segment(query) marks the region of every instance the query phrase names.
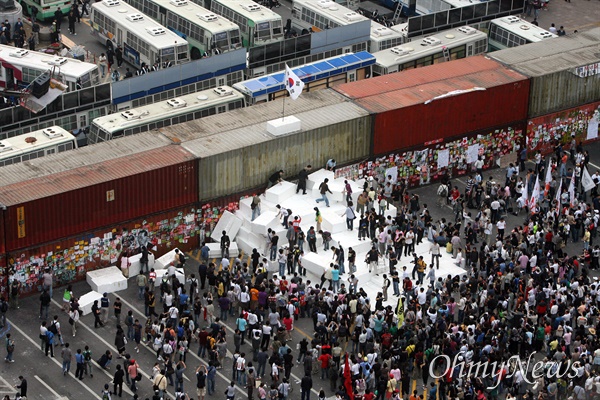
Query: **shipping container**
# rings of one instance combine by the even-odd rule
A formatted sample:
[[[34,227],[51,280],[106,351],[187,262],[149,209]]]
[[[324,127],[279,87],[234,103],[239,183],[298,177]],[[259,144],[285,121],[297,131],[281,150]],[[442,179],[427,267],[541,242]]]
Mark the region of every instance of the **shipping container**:
[[[197,199],[197,171],[194,156],[178,145],[173,144],[166,138],[148,133],[141,136],[125,138],[11,166],[3,167],[0,179],[0,198],[7,209],[5,213],[5,244],[7,252],[44,243],[135,218],[195,203]]]
[[[184,251],[189,251],[198,247],[201,238],[200,231],[201,227],[199,215],[194,206],[188,206],[127,221],[123,221],[103,227],[96,227],[81,234],[52,241],[43,245],[32,246],[7,254],[11,280],[16,279],[23,283],[21,293],[25,295],[38,293],[41,289],[40,278],[44,268],[49,267],[53,270],[55,286],[66,285],[85,278],[85,272],[117,264],[123,254],[133,255],[139,253],[141,244],[147,246],[157,258],[176,247]],[[6,274],[1,274],[0,280],[3,290],[6,286]],[[4,255],[0,255],[0,269],[4,262]]]
[[[482,55],[374,78],[363,81],[340,85],[334,89],[346,96],[375,115],[374,132],[373,155],[383,155],[402,149],[422,147],[425,142],[455,138],[483,130],[521,124],[526,121],[529,80],[524,76]]]
[[[600,96],[600,28],[595,28],[572,35],[559,37],[550,41],[544,41],[495,52],[488,54],[491,58],[526,76],[531,78],[528,117],[533,118],[550,114],[559,111],[598,101]]]
[[[528,120],[527,129],[527,140],[528,154],[532,157],[538,149],[542,154],[548,154],[553,152],[556,142],[560,142],[564,148],[569,148],[573,136],[579,144],[579,142],[589,142],[598,139],[598,124],[600,120],[600,101],[597,102],[533,118]]]
[[[161,132],[174,140],[182,140],[182,146],[199,158],[199,201],[211,200],[265,186],[270,175],[281,168],[285,171],[285,176],[293,176],[308,163],[319,169],[330,158],[335,158],[339,165],[369,158],[370,153],[371,131],[371,117],[367,111],[347,101],[336,92],[327,89],[311,93],[302,94],[298,100],[286,99],[286,115],[293,115],[301,121],[301,131],[281,136],[275,136],[267,132],[267,121],[281,118],[283,102],[278,100],[227,113],[226,117],[210,117],[178,125],[162,128]]]

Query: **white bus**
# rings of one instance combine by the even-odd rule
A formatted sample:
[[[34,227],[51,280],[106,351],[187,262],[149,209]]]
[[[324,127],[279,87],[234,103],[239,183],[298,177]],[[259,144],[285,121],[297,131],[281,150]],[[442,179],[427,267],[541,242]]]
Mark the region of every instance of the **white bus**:
[[[213,12],[237,24],[240,28],[244,47],[252,47],[282,41],[284,36],[283,32],[282,17],[273,11],[251,0],[192,0],[209,9]]]
[[[168,100],[146,105],[141,107],[122,111],[94,119],[91,125],[87,140],[90,144],[109,140],[119,137],[131,135],[184,122],[241,108],[245,105],[243,95],[230,87],[222,86],[216,88],[188,94]]]
[[[548,31],[522,19],[516,16],[509,16],[492,20],[489,24],[489,52],[519,46],[525,44],[539,42],[543,40],[559,37]]]
[[[227,52],[241,47],[240,29],[236,24],[188,0],[128,0],[128,3],[140,10],[188,41],[190,48],[191,59],[195,60],[205,56]]]
[[[123,45],[123,57],[138,68],[144,63],[150,67],[156,62],[177,64],[189,62],[189,50],[187,41],[146,16],[130,5],[119,0],[104,0],[97,3],[92,4],[90,19],[92,27],[92,34],[107,46],[115,48],[119,45]]]
[[[413,38],[411,42],[373,54],[377,60],[373,68],[373,75],[378,76],[439,63],[446,61],[464,58],[474,55],[485,53],[487,49],[487,34],[468,26],[439,32],[434,35],[420,38]]]
[[[48,71],[54,69],[54,73],[59,76],[64,83],[68,84],[68,90],[76,90],[78,79],[82,88],[97,85],[99,82],[99,76],[97,64],[87,63],[71,58],[61,57],[44,53],[22,49],[7,45],[0,45],[0,86],[9,89],[26,87],[39,76]]]
[[[0,166],[10,165],[46,156],[52,154],[63,152],[77,148],[76,137],[69,132],[58,126],[53,126],[48,128],[9,138],[0,141]]]
[[[339,4],[332,0],[293,0],[292,19],[293,25],[300,30],[305,30],[319,31],[348,25],[362,21],[371,21],[370,39],[368,47],[368,51],[372,53],[399,45],[406,41],[406,34],[386,27],[376,22],[357,12],[351,10]]]

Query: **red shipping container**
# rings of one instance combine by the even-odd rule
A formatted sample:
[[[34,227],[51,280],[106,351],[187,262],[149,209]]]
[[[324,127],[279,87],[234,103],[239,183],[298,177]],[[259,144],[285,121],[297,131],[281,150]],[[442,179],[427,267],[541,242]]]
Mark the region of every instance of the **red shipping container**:
[[[151,214],[195,203],[198,198],[198,178],[194,156],[179,145],[169,145],[148,151],[81,167],[1,187],[0,196],[8,208],[5,215],[6,252],[55,241],[59,239]]]
[[[402,149],[422,146],[426,142],[456,137],[485,129],[525,122],[527,115],[529,84],[528,78],[484,56],[477,56],[337,86],[335,90],[354,100],[359,105],[375,114],[375,125],[373,151],[373,155],[383,155]]]

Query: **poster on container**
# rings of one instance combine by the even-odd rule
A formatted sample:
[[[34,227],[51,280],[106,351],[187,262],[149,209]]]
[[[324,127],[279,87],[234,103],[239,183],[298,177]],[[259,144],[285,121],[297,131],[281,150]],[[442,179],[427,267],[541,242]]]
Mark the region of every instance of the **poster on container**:
[[[473,163],[478,160],[479,152],[479,144],[473,144],[468,147],[466,156],[466,160],[467,164],[469,164]]]
[[[593,118],[589,120],[587,131],[587,140],[592,140],[597,138],[598,136],[598,120],[595,116]]]
[[[449,164],[450,153],[449,149],[443,149],[438,151],[437,166],[438,170],[444,168],[446,168]]]
[[[389,168],[386,171],[386,178],[389,176],[391,176],[391,180],[392,182],[396,182],[398,177],[398,170],[397,166],[393,166],[395,167]]]

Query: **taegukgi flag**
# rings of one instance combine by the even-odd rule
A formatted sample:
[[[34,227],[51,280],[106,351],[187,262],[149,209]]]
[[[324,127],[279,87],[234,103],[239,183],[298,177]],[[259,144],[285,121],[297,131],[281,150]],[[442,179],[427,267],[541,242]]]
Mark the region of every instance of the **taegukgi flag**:
[[[285,77],[285,85],[292,99],[295,100],[299,97],[303,89],[304,84],[292,70],[286,64]]]

